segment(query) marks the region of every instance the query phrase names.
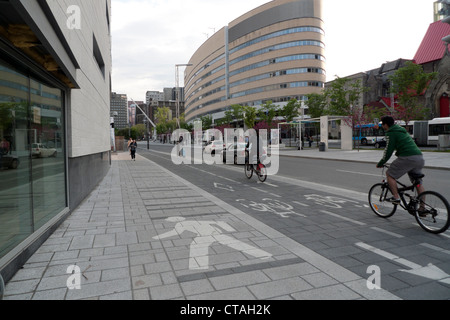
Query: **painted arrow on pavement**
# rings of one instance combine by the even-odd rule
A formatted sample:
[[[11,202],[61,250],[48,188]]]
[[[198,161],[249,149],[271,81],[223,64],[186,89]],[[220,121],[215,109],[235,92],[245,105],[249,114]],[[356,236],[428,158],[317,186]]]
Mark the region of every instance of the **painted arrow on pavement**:
[[[450,275],[445,272],[431,263],[424,267],[408,260],[399,257],[388,252],[374,247],[369,245],[362,242],[356,243],[356,245],[362,248],[382,256],[388,259],[403,265],[411,269],[408,270],[404,269],[399,270],[405,272],[412,274],[423,277],[433,280],[448,284],[450,284]]]

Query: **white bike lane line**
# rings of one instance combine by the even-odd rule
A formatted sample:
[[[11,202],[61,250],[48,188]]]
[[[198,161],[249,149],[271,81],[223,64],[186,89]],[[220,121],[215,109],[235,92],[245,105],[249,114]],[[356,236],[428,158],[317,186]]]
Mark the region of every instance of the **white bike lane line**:
[[[372,300],[396,300],[400,298],[389,292],[383,289],[369,289],[367,285],[367,280],[363,278],[351,271],[324,257],[303,245],[290,238],[278,231],[229,204],[172,172],[150,160],[145,158],[148,161],[154,165],[158,166],[164,171],[188,187],[226,211],[243,222],[251,226],[255,229],[274,241],[284,248],[334,279],[355,292],[364,298]]]

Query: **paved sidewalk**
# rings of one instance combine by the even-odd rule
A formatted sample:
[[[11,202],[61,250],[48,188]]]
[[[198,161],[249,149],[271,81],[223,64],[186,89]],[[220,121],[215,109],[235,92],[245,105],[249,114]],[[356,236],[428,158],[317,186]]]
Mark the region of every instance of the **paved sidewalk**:
[[[398,299],[386,290],[368,290],[365,279],[331,261],[257,220],[150,161],[138,155],[136,161],[130,161],[127,153],[113,154],[112,168],[102,182],[41,247],[6,286],[5,300],[72,300],[83,299],[158,300],[181,299],[195,300],[334,299]],[[79,285],[79,289],[69,289],[68,286]],[[320,152],[324,156],[333,152]]]

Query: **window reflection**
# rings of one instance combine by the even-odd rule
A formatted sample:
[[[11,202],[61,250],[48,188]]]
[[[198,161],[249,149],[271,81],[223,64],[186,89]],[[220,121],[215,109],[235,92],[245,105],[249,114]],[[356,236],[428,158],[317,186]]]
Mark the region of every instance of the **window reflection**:
[[[0,59],[0,258],[6,254],[50,219],[63,210],[66,206],[66,196],[64,144],[63,137],[64,128],[62,91],[32,79],[28,76],[19,72],[15,68]],[[37,151],[40,145],[47,147],[46,151],[53,149],[57,152],[47,157]]]
[[[0,71],[0,137],[2,141],[0,167],[0,258],[31,234],[33,229],[31,197],[29,144],[28,137],[29,132],[27,127],[28,121],[27,92],[28,78],[2,65]]]
[[[31,150],[32,154],[33,182],[33,206],[34,212],[35,228],[39,228],[59,212],[65,205],[65,194],[60,191],[65,189],[64,161],[62,125],[63,121],[61,90],[47,86],[34,80],[30,80],[31,92],[31,126],[33,135]]]

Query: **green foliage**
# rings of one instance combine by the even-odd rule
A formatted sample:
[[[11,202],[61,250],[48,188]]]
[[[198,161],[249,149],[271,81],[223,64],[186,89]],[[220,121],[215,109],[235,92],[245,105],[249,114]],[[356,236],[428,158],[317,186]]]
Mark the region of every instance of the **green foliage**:
[[[255,125],[257,117],[257,109],[254,107],[247,106],[243,106],[243,113],[245,114],[244,121],[245,125],[249,128],[253,128]]]
[[[367,89],[363,87],[360,81],[353,81],[347,78],[341,78],[337,77],[332,83],[330,87],[325,90],[325,94],[329,102],[328,113],[339,116],[352,116],[357,110],[359,106],[359,101],[361,96]]]
[[[325,94],[321,94],[313,93],[314,94],[310,94],[306,95],[309,115],[313,118],[318,118],[322,116],[327,114],[327,103],[326,96]]]
[[[272,122],[275,117],[277,113],[277,106],[270,101],[267,101],[257,112],[257,116],[260,120],[265,122],[270,127],[272,126]]]
[[[170,117],[169,118],[170,112],[170,108],[166,107],[158,107],[155,114],[155,119],[157,124],[164,124],[168,122]]]
[[[429,110],[419,103],[419,96],[423,94],[432,80],[437,76],[437,72],[429,73],[425,73],[422,66],[409,61],[407,61],[404,67],[399,69],[392,75],[389,78],[391,82],[391,93],[395,95],[397,102],[400,107],[395,110],[391,110],[391,113],[396,119],[405,121],[407,123],[412,120],[415,119],[419,120],[425,118]]]
[[[225,111],[225,118],[228,124],[229,124],[233,121],[238,121],[238,122],[243,120],[243,115],[244,109],[243,111],[243,106],[239,105],[232,105],[230,110]]]
[[[289,122],[299,115],[299,111],[301,106],[301,104],[298,100],[294,99],[292,99],[284,106],[280,112],[281,116],[283,116],[287,122]]]
[[[212,128],[212,126],[213,120],[211,115],[208,115],[201,117],[202,126],[202,130],[207,130],[211,128]]]

